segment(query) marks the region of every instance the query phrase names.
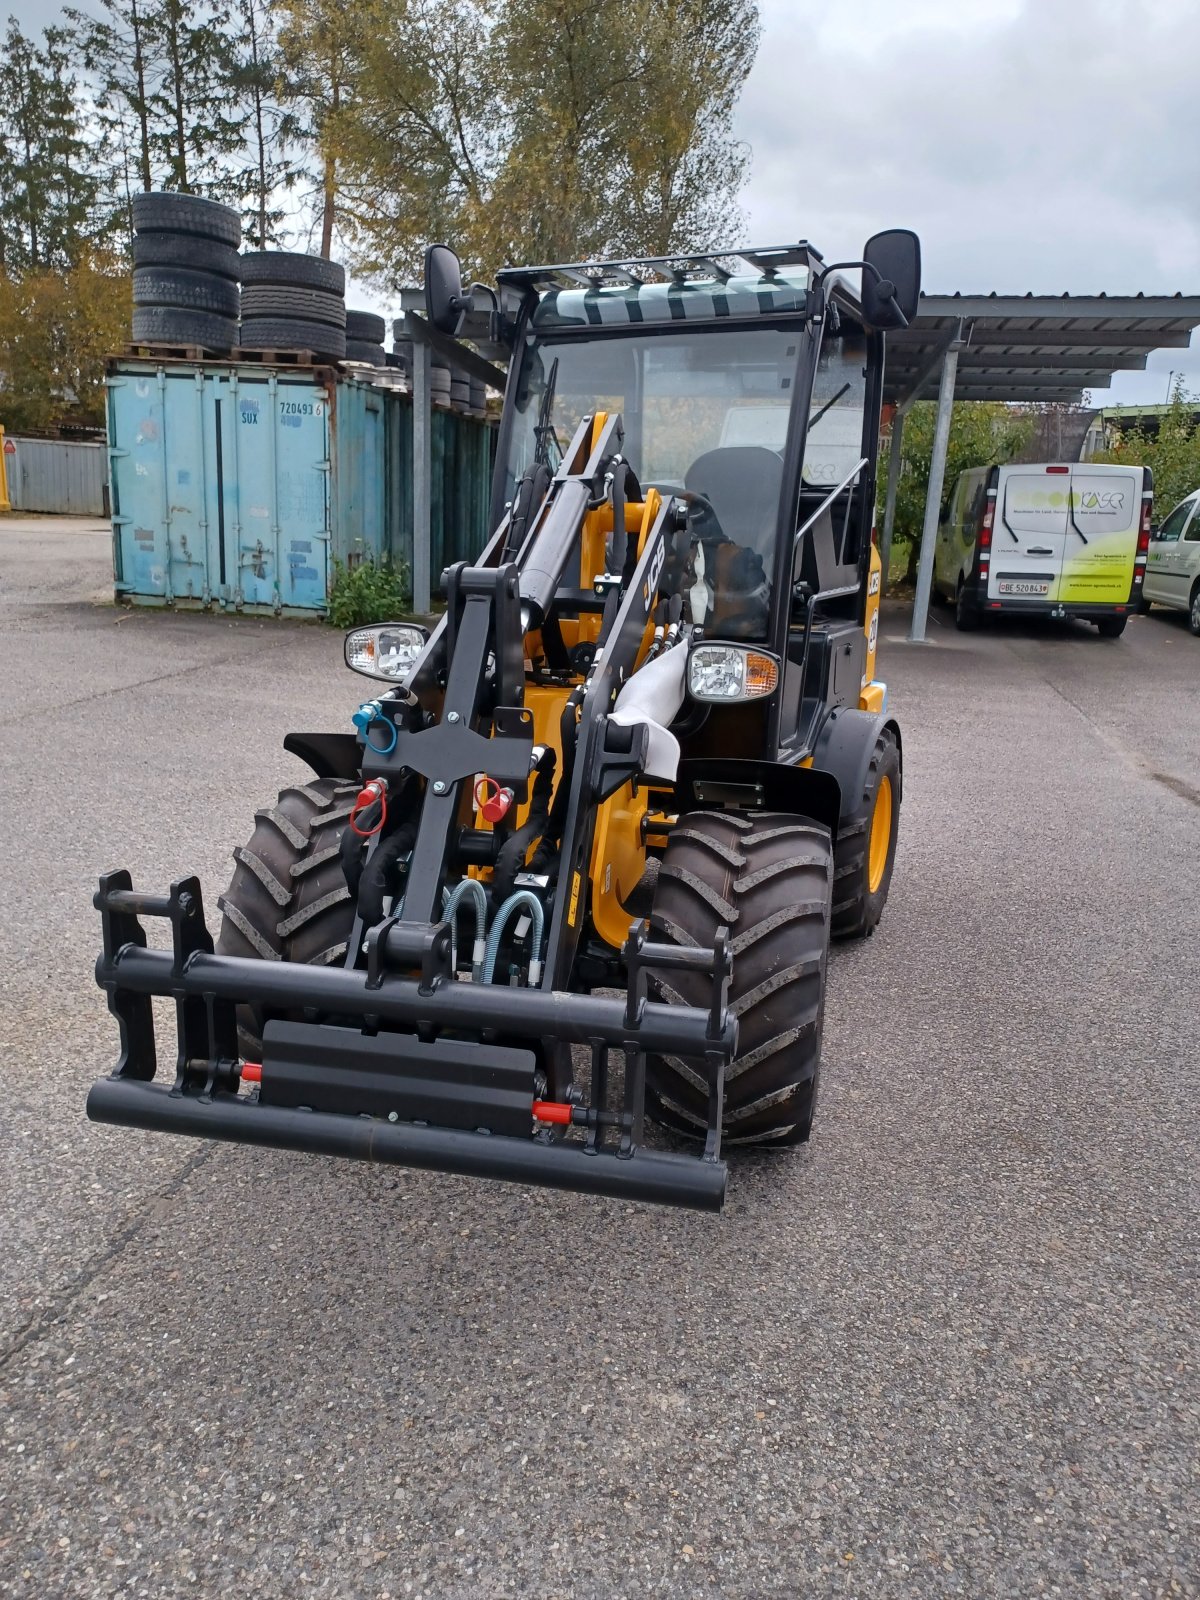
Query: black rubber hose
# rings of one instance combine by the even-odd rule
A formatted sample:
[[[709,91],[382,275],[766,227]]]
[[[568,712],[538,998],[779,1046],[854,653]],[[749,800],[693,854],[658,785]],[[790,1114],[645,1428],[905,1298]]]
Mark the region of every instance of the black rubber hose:
[[[384,919],[384,900],[389,894],[395,896],[399,886],[398,864],[411,851],[417,838],[417,828],[414,822],[404,822],[385,838],[362,868],[358,896],[358,910],[365,927],[371,927]]]
[[[341,865],[344,877],[352,899],[356,901],[362,876],[367,840],[361,837],[347,825],[342,833],[339,845]]]
[[[518,873],[522,871],[529,848],[544,832],[549,814],[557,753],[548,747],[537,770],[529,812],[525,822],[508,837],[499,849],[494,867],[492,891],[495,904],[499,906],[512,893]]]

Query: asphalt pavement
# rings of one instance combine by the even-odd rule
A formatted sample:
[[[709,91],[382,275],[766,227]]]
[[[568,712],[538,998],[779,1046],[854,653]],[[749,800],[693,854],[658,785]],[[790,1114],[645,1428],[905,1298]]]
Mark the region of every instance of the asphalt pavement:
[[[1085,628],[1003,627],[964,637],[937,619],[926,647],[905,644],[903,612],[886,613],[879,662],[904,728],[905,796],[892,897],[876,936],[831,960],[820,1109],[810,1147],[790,1154],[733,1154],[727,1210],[719,1218],[92,1126],[82,1114],[88,1084],[113,1066],[118,1035],[91,974],[100,932],[90,898],[100,871],[124,865],[149,889],[198,871],[212,910],[255,811],[303,770],[280,746],[289,728],[346,728],[361,688],[342,668],[339,636],[317,625],[113,609],[104,525],[0,520],[0,1525],[0,1596],[480,1597],[1167,1596],[1200,1594],[1198,1499],[1197,905],[1200,901],[1200,642],[1167,615],[1135,619],[1118,642]]]

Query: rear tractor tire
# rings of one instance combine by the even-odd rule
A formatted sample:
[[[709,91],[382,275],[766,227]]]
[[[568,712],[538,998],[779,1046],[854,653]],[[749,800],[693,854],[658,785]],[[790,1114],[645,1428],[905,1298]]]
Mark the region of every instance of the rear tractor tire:
[[[885,726],[879,733],[867,771],[858,809],[840,828],[836,848],[831,937],[841,940],[870,936],[879,922],[888,896],[897,846],[902,787],[900,752],[893,731]]]
[[[683,815],[673,830],[658,876],[650,922],[656,940],[683,946],[710,945],[722,925],[729,930],[734,964],[728,1001],[739,1022],[739,1054],[726,1072],[723,1136],[727,1141],[792,1145],[808,1140],[817,1097],[833,875],[833,852],[829,831],[801,817],[782,813],[726,813],[699,811]],[[647,1058],[647,1110],[659,1123],[690,1136],[703,1136],[707,1126],[707,1089],[702,1072],[672,1056]],[[680,972],[649,980],[653,995],[666,1002],[708,1007],[712,995],[709,980],[699,974]]]
[[[218,954],[326,966],[343,962],[353,925],[354,909],[340,859],[340,840],[360,785],[354,782],[316,777],[305,784],[282,790],[274,807],[256,813],[256,826],[247,846],[234,851],[235,870],[227,892],[217,900],[223,919],[216,947]],[[249,1007],[238,1007],[238,1040],[244,1059],[261,1061],[263,1017]]]

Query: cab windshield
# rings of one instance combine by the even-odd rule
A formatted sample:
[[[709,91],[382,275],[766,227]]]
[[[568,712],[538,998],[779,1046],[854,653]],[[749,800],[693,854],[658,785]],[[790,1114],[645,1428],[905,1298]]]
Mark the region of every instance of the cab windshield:
[[[641,485],[682,497],[688,508],[689,529],[676,540],[673,560],[692,620],[705,622],[726,637],[766,637],[788,422],[797,370],[801,332],[797,326],[707,327],[590,338],[530,339],[524,353],[506,470],[508,499],[535,456],[539,421],[548,387],[553,388],[546,445],[553,470],[582,418],[598,411],[621,413],[625,429],[624,453]]]

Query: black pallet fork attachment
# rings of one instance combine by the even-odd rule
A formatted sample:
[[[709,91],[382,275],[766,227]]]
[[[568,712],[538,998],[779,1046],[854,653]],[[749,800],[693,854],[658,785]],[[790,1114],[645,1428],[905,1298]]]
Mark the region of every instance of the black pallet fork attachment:
[[[104,875],[94,901],[103,923],[103,948],[95,973],[120,1028],[121,1054],[113,1074],[92,1084],[86,1113],[94,1121],[714,1211],[723,1204],[727,1173],[720,1151],[725,1070],[736,1052],[737,1024],[726,1003],[732,958],[724,929],[711,950],[650,944],[637,923],[623,952],[629,975],[625,997],[460,983],[429,962],[418,977],[390,965],[385,952],[373,972],[217,956],[207,928],[198,878],[180,879],[165,896],[136,892],[126,870]],[[643,1143],[645,1053],[667,1053],[693,1062],[709,1086],[708,1131],[702,1155],[647,1149]],[[587,1047],[591,1054],[590,1093],[547,1107],[533,1051],[520,1044],[536,1038]],[[234,1013],[239,1002],[306,1020],[267,1022],[258,1090],[243,1080]],[[670,1005],[647,998],[647,974],[686,968],[711,975],[710,1008]],[[157,1062],[151,996],[175,1000],[179,1056],[173,1086],[153,1082]],[[143,916],[170,921],[172,950],[148,949]],[[609,1053],[624,1052],[624,1087],[618,1103],[610,1105]],[[338,1017],[337,1024],[308,1020],[317,1015]]]

